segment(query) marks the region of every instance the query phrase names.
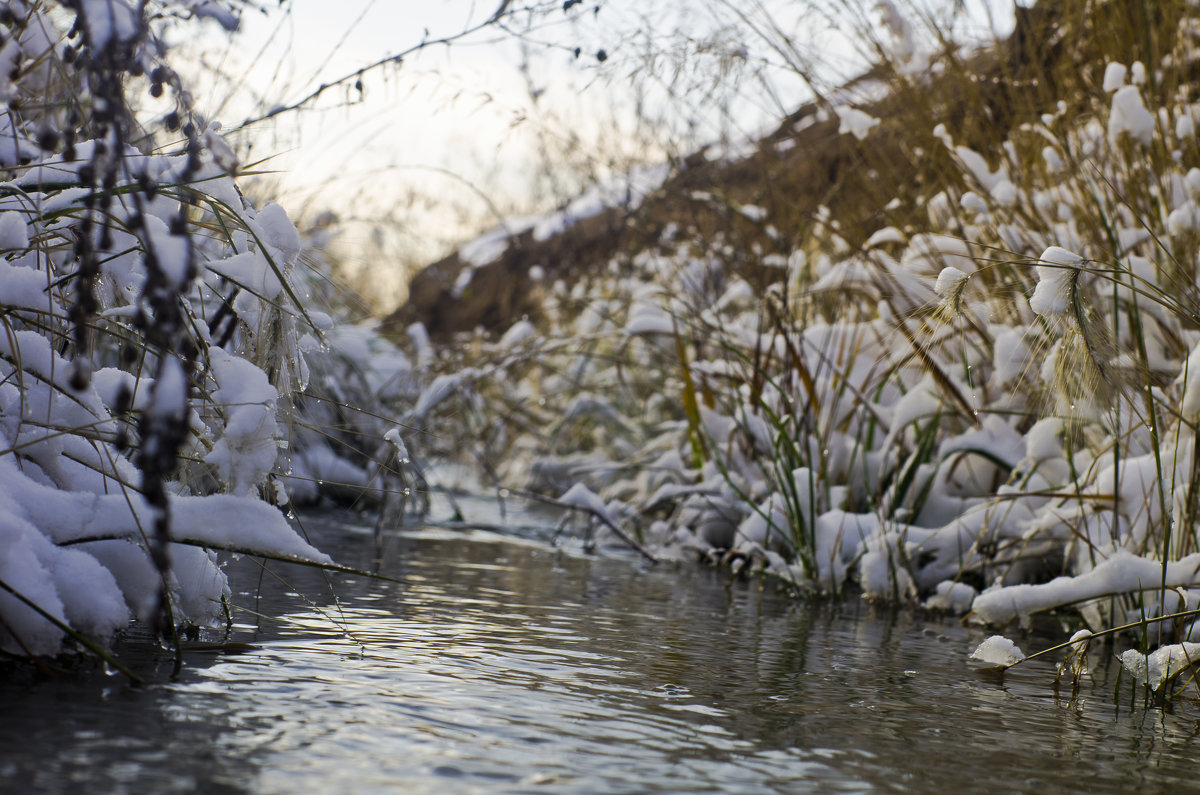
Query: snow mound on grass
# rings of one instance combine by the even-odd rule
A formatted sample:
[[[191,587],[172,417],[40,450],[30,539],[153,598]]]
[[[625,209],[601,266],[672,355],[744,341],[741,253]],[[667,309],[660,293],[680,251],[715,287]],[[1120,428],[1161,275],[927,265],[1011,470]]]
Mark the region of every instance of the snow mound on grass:
[[[1041,584],[1022,584],[988,589],[978,596],[973,603],[973,615],[989,624],[1002,625],[1016,618],[1064,606],[1077,604],[1108,595],[1156,591],[1164,584],[1167,588],[1195,586],[1200,580],[1200,553],[1195,553],[1165,566],[1161,561],[1136,556],[1126,550],[1118,550],[1090,571],[1074,576],[1063,576]]]
[[[1006,668],[1016,664],[1025,659],[1025,655],[1014,642],[1000,635],[993,635],[981,643],[972,653],[969,659],[975,662],[988,666]]]
[[[1143,684],[1156,691],[1161,689],[1175,676],[1200,662],[1200,643],[1185,642],[1162,647],[1148,654],[1134,650],[1127,650],[1120,655],[1122,666],[1133,675],[1138,683]]]
[[[154,516],[142,497],[134,493],[99,494],[61,489],[35,481],[8,456],[0,456],[0,587],[0,616],[6,629],[0,629],[0,647],[13,653],[54,654],[61,649],[67,627],[103,643],[135,617],[144,619],[156,599],[160,581],[143,545]],[[207,548],[227,549],[325,564],[333,562],[298,536],[279,510],[252,496],[216,495],[171,498],[171,565],[167,581],[180,617],[202,625],[217,615],[220,599],[228,594],[226,580]]]

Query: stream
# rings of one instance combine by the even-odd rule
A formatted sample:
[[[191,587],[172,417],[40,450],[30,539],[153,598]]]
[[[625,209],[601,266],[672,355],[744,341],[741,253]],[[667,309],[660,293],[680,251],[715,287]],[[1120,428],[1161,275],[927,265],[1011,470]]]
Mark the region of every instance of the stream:
[[[620,550],[586,554],[579,543],[477,530],[413,528],[386,535],[376,558],[368,524],[346,512],[306,516],[304,527],[316,544],[344,565],[379,571],[388,581],[242,559],[229,565],[236,609],[230,643],[188,650],[180,677],[170,679],[171,657],[134,637],[118,651],[152,683],[133,687],[122,676],[93,670],[49,677],[27,672],[0,680],[0,789],[16,792],[300,792],[509,793],[1033,791],[1189,788],[1194,783],[1200,707],[1186,699],[1167,709],[1144,705],[1125,679],[1118,691],[1112,646],[1092,651],[1097,670],[1076,696],[1053,689],[1054,660],[1037,659],[999,676],[970,669],[966,657],[987,633],[954,620],[870,605],[853,596],[839,602],[799,602],[758,581],[730,582],[727,572],[677,564],[650,565]],[[1010,634],[1028,653],[1063,640],[1056,632],[1042,636]]]

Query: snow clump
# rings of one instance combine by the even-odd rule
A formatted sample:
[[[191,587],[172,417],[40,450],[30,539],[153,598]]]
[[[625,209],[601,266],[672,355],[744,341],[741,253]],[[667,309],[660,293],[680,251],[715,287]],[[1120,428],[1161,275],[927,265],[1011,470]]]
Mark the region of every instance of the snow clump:
[[[981,643],[969,656],[972,661],[991,667],[1004,668],[1011,667],[1025,659],[1025,655],[1014,642],[1000,635],[993,635]]]

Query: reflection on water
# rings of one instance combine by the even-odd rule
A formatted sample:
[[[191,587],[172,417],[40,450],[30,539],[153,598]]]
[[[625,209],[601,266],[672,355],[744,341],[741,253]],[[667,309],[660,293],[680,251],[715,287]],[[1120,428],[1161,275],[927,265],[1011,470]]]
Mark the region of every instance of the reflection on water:
[[[419,531],[388,539],[377,562],[368,539],[329,518],[308,523],[318,543],[348,565],[378,569],[399,582],[338,576],[288,567],[279,581],[246,559],[234,564],[240,610],[234,639],[254,644],[242,653],[192,654],[180,680],[134,689],[111,677],[0,683],[3,720],[0,773],[6,786],[24,791],[152,792],[573,792],[836,791],[1028,791],[1051,787],[1121,792],[1143,783],[1159,789],[1189,781],[1200,714],[1188,704],[1173,713],[1114,705],[1111,667],[1075,702],[1054,698],[1052,663],[1031,662],[999,681],[972,674],[963,661],[982,635],[957,624],[873,609],[859,602],[802,605],[745,584],[729,587],[718,572],[646,568],[633,557],[584,555],[480,532]]]

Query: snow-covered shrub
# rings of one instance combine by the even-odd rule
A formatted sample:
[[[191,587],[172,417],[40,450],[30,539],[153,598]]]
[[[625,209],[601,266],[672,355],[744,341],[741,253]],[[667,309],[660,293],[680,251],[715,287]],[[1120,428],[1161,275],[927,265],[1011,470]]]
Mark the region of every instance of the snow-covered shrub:
[[[298,537],[271,501],[284,499],[274,473],[281,438],[276,413],[309,378],[300,338],[313,324],[295,268],[301,247],[298,232],[280,206],[252,207],[235,184],[236,160],[215,124],[206,123],[190,106],[190,97],[165,60],[160,26],[210,18],[232,26],[238,9],[236,2],[94,0],[54,3],[12,0],[0,15],[1,100],[0,187],[0,606],[0,647],[32,655],[58,653],[68,636],[101,645],[133,618],[153,620],[165,631],[180,623],[205,624],[219,614],[228,589],[213,549],[230,549],[323,562],[329,560]]]

